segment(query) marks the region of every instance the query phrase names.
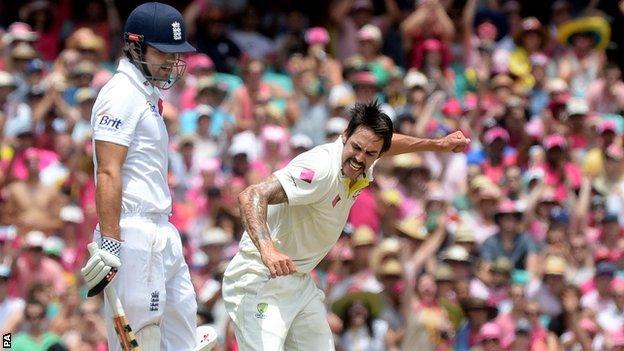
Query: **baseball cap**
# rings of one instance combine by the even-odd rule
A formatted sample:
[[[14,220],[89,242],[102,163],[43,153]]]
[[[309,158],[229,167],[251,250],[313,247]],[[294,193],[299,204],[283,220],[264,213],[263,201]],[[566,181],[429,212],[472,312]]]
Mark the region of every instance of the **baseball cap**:
[[[499,326],[495,323],[493,322],[489,322],[485,324],[484,324],[479,331],[478,337],[479,341],[479,342],[483,342],[485,340],[491,339],[495,339],[500,340],[501,336],[501,330]]]
[[[200,104],[195,107],[195,113],[196,111],[198,117],[203,116],[212,116],[214,110],[211,106],[204,104]]]
[[[358,32],[358,39],[363,41],[366,40],[371,40],[379,44],[382,40],[382,35],[380,29],[376,26],[371,24],[367,24],[362,27]]]
[[[60,213],[60,219],[65,222],[78,223],[82,223],[84,220],[84,214],[81,208],[77,206],[68,205],[61,208]]]
[[[530,323],[527,319],[523,318],[517,321],[515,327],[515,333],[518,334],[529,334],[532,330],[531,324]]]
[[[346,129],[348,125],[348,121],[346,119],[339,117],[332,117],[327,121],[325,129],[328,134],[342,134]]]
[[[14,80],[13,75],[8,72],[4,71],[0,71],[0,87],[13,87],[16,85]]]
[[[420,88],[426,88],[428,81],[427,77],[422,73],[414,69],[410,69],[404,79],[404,85],[407,89]]]
[[[201,53],[199,54],[195,54],[187,58],[189,72],[193,72],[199,69],[205,69],[209,70],[214,69],[215,65],[211,58],[205,54]]]
[[[612,132],[616,134],[617,134],[617,125],[615,121],[613,120],[602,120],[598,125],[597,130],[599,134],[602,134],[608,131]]]
[[[0,265],[0,278],[4,278],[6,279],[10,278],[11,274],[11,270],[9,266],[5,264],[1,264],[3,265]]]
[[[565,139],[562,135],[558,134],[552,134],[548,136],[547,136],[544,142],[544,147],[548,150],[557,147],[564,149],[567,147],[567,143]]]
[[[180,12],[171,6],[166,4],[155,2],[150,2],[138,6],[131,12],[125,24],[124,31],[127,34],[137,34],[143,36],[143,42],[165,53],[177,53],[194,52],[197,50],[193,46],[186,41],[186,31],[184,19]]]
[[[501,139],[505,142],[509,142],[510,137],[508,131],[501,127],[494,127],[490,129],[485,133],[484,139],[487,144],[491,144],[493,142],[497,139]]]
[[[294,148],[303,148],[307,150],[308,150],[313,147],[313,142],[311,138],[304,134],[299,133],[294,135],[290,138],[290,146]]]
[[[354,86],[365,86],[365,85],[378,87],[377,86],[377,80],[375,76],[372,72],[368,71],[363,71],[356,73],[353,78],[353,82]]]
[[[220,227],[212,227],[207,229],[202,233],[201,242],[202,246],[215,245],[223,245],[228,243],[232,241],[232,236]]]
[[[321,44],[325,45],[329,43],[330,39],[329,34],[324,27],[313,27],[308,29],[305,33],[305,39],[306,43],[310,45],[317,44]]]
[[[589,107],[587,103],[584,99],[578,98],[572,98],[567,102],[566,107],[566,111],[568,115],[568,116],[581,115],[586,115],[589,111]]]
[[[44,241],[43,248],[45,254],[48,255],[60,257],[64,248],[65,248],[65,243],[61,238],[54,236],[50,236],[52,237],[49,237]]]
[[[39,231],[31,231],[26,234],[25,241],[25,246],[30,248],[39,247],[43,248],[44,243],[46,239],[45,235],[43,232]]]
[[[447,261],[470,262],[470,255],[468,251],[464,247],[457,245],[453,245],[444,251],[441,256],[442,260]]]
[[[35,42],[38,38],[38,33],[32,30],[32,28],[29,24],[22,22],[14,22],[9,26],[7,31],[6,38],[7,43],[11,43],[14,41],[22,41]]]

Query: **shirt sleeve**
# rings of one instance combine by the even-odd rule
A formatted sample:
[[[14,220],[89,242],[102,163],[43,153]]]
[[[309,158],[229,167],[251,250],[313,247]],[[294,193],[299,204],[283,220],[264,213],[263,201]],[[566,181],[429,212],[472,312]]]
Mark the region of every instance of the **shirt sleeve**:
[[[331,185],[331,178],[330,174],[331,166],[326,154],[324,158],[319,152],[306,152],[293,159],[286,167],[274,172],[274,176],[278,179],[286,193],[290,205],[303,205],[317,202],[326,196]]]
[[[129,94],[128,90],[117,87],[102,92],[103,95],[99,96],[92,113],[92,118],[91,122],[93,130],[93,140],[106,141],[122,145],[128,147],[133,138],[137,124],[140,119],[140,114],[136,107],[138,102],[133,100],[133,94]]]

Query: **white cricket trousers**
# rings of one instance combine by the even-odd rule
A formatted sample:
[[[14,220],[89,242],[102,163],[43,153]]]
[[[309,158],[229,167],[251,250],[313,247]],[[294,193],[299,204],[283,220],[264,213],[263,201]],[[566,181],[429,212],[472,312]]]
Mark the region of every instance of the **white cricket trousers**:
[[[239,252],[229,264],[223,278],[223,297],[227,311],[233,322],[238,345],[241,351],[334,351],[332,335],[327,321],[327,313],[323,303],[324,293],[316,287],[309,274],[298,274],[274,278],[270,278],[268,270],[257,257],[247,253]]]
[[[147,214],[123,215],[120,221],[122,243],[120,254],[121,266],[112,282],[125,311],[131,328],[135,333],[147,325],[155,324],[160,326],[161,335],[160,350],[175,351],[193,350],[196,342],[196,316],[197,306],[195,292],[191,281],[188,267],[184,259],[180,236],[176,228],[168,222],[168,216]],[[113,327],[110,307],[106,304],[105,313],[109,351],[121,350],[118,338]],[[94,240],[99,243],[101,236],[98,225],[94,234]]]

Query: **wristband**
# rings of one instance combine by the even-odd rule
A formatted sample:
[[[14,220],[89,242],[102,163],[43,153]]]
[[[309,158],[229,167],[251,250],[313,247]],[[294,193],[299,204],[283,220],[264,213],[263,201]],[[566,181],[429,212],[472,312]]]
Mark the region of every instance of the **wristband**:
[[[118,257],[120,252],[121,242],[112,238],[104,236],[102,236],[102,240],[101,249],[111,253]]]

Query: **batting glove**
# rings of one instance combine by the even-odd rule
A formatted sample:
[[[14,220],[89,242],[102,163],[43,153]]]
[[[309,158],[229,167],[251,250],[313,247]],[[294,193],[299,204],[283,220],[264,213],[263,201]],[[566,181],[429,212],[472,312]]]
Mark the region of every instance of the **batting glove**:
[[[98,247],[97,243],[93,242],[89,244],[90,249],[93,246],[97,247],[92,254],[85,266],[81,269],[81,273],[85,280],[89,289],[88,294],[89,297],[99,294],[112,280],[121,264],[119,254],[121,246],[121,242],[112,238],[103,236],[101,247]]]

